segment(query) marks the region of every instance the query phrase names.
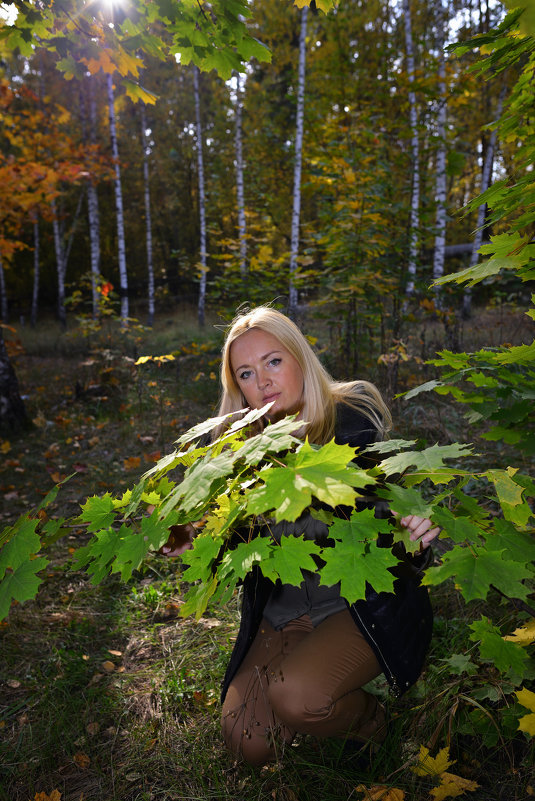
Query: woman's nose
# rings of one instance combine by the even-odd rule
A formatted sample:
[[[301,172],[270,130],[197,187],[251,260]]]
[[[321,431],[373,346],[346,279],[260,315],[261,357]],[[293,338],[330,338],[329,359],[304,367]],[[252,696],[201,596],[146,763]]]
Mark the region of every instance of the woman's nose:
[[[260,390],[264,389],[269,383],[269,376],[265,373],[262,371],[258,371],[257,374],[257,385]]]

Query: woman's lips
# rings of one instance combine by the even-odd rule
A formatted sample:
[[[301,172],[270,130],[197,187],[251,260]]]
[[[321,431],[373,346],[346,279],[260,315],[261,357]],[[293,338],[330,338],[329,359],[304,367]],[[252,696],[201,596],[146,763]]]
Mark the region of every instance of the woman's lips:
[[[266,404],[272,401],[274,401],[279,397],[280,393],[276,393],[271,395],[263,397],[263,403]]]

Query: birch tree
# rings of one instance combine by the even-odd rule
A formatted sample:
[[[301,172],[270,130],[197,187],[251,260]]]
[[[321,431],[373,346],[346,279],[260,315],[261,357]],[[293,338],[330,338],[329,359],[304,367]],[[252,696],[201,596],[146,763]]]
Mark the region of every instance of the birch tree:
[[[299,248],[299,238],[301,194],[302,148],[303,144],[304,124],[305,71],[306,61],[306,42],[308,11],[308,6],[304,6],[301,12],[301,25],[299,45],[298,87],[297,102],[295,151],[293,195],[293,204],[291,228],[291,242],[289,276],[289,299],[288,308],[289,316],[294,319],[297,315],[298,293],[295,284],[295,275],[297,271],[297,260]]]
[[[433,279],[436,280],[442,276],[444,271],[446,236],[446,207],[447,185],[446,162],[446,131],[447,109],[446,76],[445,53],[444,54],[446,14],[441,0],[436,0],[435,12],[436,20],[436,45],[438,52],[438,86],[439,92],[436,131],[438,146],[436,157],[435,197],[436,205],[434,254],[433,267]],[[439,293],[437,288],[436,293],[436,304],[440,305]]]
[[[240,273],[243,281],[245,281],[247,274],[247,251],[246,228],[245,206],[244,193],[244,171],[242,141],[242,101],[241,78],[240,73],[236,71],[236,101],[235,124],[235,148],[236,170],[237,201],[240,262]]]
[[[154,322],[154,277],[153,264],[152,241],[152,234],[149,171],[149,148],[147,140],[147,125],[145,105],[143,101],[140,101],[141,137],[143,152],[144,203],[145,207],[146,246],[147,256],[148,292],[148,325],[152,326]]]
[[[100,274],[100,221],[98,195],[96,183],[93,176],[89,176],[87,183],[87,196],[90,249],[91,275],[92,299],[92,313],[95,320],[98,316],[98,282]],[[96,145],[97,118],[96,109],[96,101],[94,93],[94,77],[90,75],[88,79],[89,95],[89,140],[92,146]]]
[[[121,297],[120,314],[123,325],[127,325],[129,314],[128,285],[128,279],[126,261],[124,225],[124,216],[122,190],[116,124],[116,120],[112,76],[108,73],[107,78],[108,105],[111,145],[115,171],[115,179],[114,184],[115,190],[116,220],[118,244],[118,260],[120,283],[120,293]]]
[[[414,292],[419,245],[419,217],[420,193],[419,144],[418,117],[415,92],[413,88],[415,77],[415,66],[411,16],[409,0],[403,0],[403,6],[407,70],[410,88],[409,93],[409,108],[411,135],[411,163],[412,171],[411,204],[409,239],[409,257],[407,270],[408,274],[406,289],[406,294],[409,298]]]
[[[67,323],[65,305],[65,281],[68,262],[74,238],[77,222],[80,214],[84,193],[80,193],[68,238],[65,244],[64,222],[60,218],[60,214],[54,197],[51,202],[53,233],[56,258],[56,264],[58,288],[57,308],[58,318],[63,329],[66,329]]]
[[[494,157],[496,147],[497,135],[497,129],[493,128],[488,142],[482,169],[480,189],[480,195],[489,188],[492,177]],[[478,207],[478,211],[476,227],[472,248],[469,267],[473,267],[478,263],[479,257],[479,248],[481,247],[487,208],[486,204],[483,204]],[[462,314],[465,319],[471,316],[471,308],[472,292],[471,287],[466,287],[463,295]],[[496,118],[501,118],[503,101],[505,96],[505,86],[502,86],[498,102]]]
[[[39,286],[40,278],[40,242],[39,219],[37,212],[36,211],[33,226],[34,251],[33,256],[34,272],[33,279],[32,300],[30,318],[30,322],[32,329],[36,325],[38,309]]]
[[[207,275],[206,232],[205,197],[204,171],[202,137],[202,128],[200,106],[199,68],[194,66],[194,92],[196,127],[197,151],[198,177],[199,211],[200,235],[200,279],[198,305],[198,321],[200,327],[204,326],[205,320],[206,289]]]

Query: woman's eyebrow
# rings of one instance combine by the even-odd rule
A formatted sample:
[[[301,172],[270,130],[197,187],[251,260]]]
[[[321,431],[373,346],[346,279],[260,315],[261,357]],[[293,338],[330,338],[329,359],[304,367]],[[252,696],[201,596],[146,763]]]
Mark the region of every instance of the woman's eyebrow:
[[[276,353],[280,353],[280,351],[276,350],[274,350],[260,357],[260,361],[264,361],[265,360],[271,356]],[[242,365],[235,368],[234,371],[236,374],[240,370],[247,367],[250,367],[250,365],[246,363]]]

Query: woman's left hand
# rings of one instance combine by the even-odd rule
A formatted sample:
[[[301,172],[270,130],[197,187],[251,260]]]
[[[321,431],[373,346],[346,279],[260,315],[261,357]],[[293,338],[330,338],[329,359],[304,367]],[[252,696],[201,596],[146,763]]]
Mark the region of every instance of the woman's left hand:
[[[428,518],[424,518],[414,515],[408,515],[400,519],[400,524],[406,528],[410,533],[410,539],[413,541],[420,541],[421,546],[426,547],[439,535],[441,528],[433,525],[432,521]]]

